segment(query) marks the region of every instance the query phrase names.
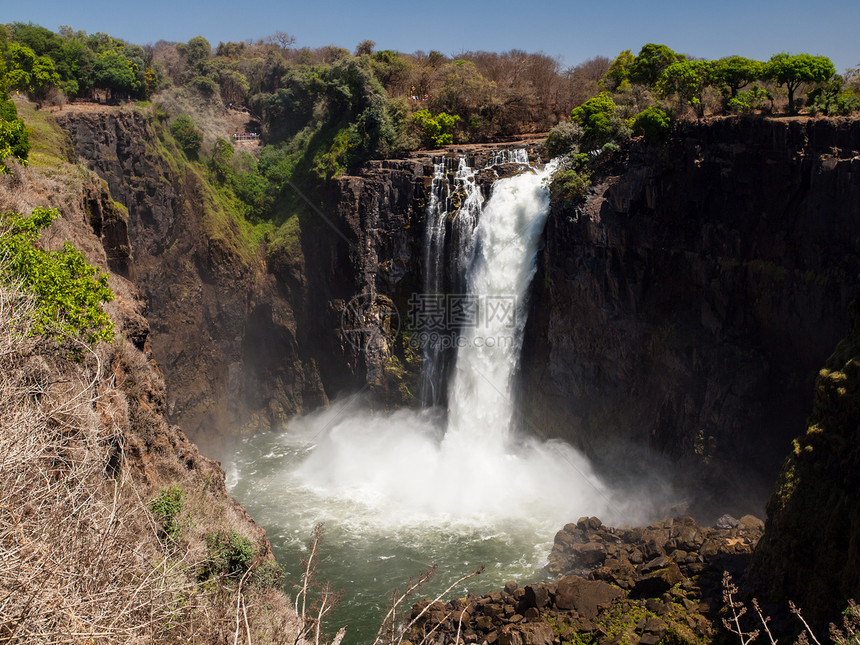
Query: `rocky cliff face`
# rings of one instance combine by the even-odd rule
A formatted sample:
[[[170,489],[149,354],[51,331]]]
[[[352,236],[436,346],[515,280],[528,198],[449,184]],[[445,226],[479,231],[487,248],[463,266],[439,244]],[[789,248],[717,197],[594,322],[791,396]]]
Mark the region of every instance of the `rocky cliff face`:
[[[186,641],[223,642],[233,633],[236,602],[229,587],[208,577],[217,540],[229,539],[247,547],[249,573],[269,574],[259,589],[259,600],[249,601],[249,627],[266,640],[295,639],[298,620],[278,586],[271,549],[265,533],[227,493],[223,470],[165,418],[167,395],[163,376],[152,360],[151,332],[140,291],[123,275],[134,275],[126,212],[99,177],[70,163],[54,149],[64,136],[50,115],[31,112],[26,118],[39,121],[31,140],[39,153],[29,168],[16,167],[11,175],[0,176],[0,209],[28,213],[35,207],[54,207],[62,213],[39,239],[41,247],[56,251],[70,241],[90,262],[108,273],[114,300],[105,306],[117,332],[113,343],[101,343],[71,361],[66,347],[25,333],[26,307],[8,286],[3,287],[3,377],[4,415],[1,425],[6,443],[4,473],[9,516],[4,581],[11,593],[3,618],[10,634],[24,633],[41,640],[64,640],[74,634],[126,641],[145,633],[159,642]],[[166,557],[183,561],[181,569],[162,567]],[[63,611],[56,611],[58,594],[63,595]],[[36,552],[18,547],[38,543]],[[171,498],[168,508],[156,503]]]
[[[407,299],[408,275],[415,275],[420,239],[413,234],[420,228],[426,159],[371,163],[360,176],[338,178],[321,194],[310,196],[295,239],[269,247],[249,241],[248,231],[218,204],[204,175],[170,147],[151,116],[136,111],[116,110],[91,113],[70,111],[61,115],[60,123],[70,134],[77,156],[106,180],[113,196],[128,208],[128,234],[133,252],[125,255],[122,268],[146,293],[154,356],[163,368],[168,387],[168,414],[211,454],[220,455],[222,441],[246,431],[263,430],[286,421],[291,415],[319,407],[341,394],[368,390],[388,403],[405,403],[411,396],[403,378],[414,377],[397,357],[392,337],[371,305]],[[351,302],[363,318],[343,334],[344,311]],[[372,334],[362,333],[367,323],[383,332]]]
[[[552,210],[534,294],[523,364],[524,405],[529,425],[547,435],[564,437],[621,474],[634,468],[643,446],[685,468],[698,485],[717,489],[723,510],[757,511],[791,437],[797,435],[808,412],[813,375],[846,329],[845,309],[860,269],[860,123],[834,120],[723,120],[686,126],[661,150],[634,144],[620,163],[602,176],[582,207],[572,211]]]
[[[832,354],[816,380],[813,410],[805,433],[793,442],[793,448],[781,470],[775,490],[767,505],[768,517],[764,536],[756,550],[753,565],[754,578],[768,599],[782,603],[789,598],[801,608],[806,619],[823,630],[831,621],[842,627],[838,616],[846,608],[847,600],[860,597],[860,499],[857,492],[860,487],[860,340],[860,301],[851,303],[851,319],[849,333]]]

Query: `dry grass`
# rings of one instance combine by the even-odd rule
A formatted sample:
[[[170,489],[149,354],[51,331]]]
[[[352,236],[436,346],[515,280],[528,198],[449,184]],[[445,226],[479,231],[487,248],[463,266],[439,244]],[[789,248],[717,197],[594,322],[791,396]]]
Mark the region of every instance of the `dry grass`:
[[[284,595],[277,588],[250,585],[230,579],[197,580],[197,572],[207,554],[197,540],[168,541],[159,536],[158,522],[147,509],[147,485],[136,480],[135,469],[126,455],[129,401],[103,367],[106,358],[91,350],[79,364],[64,360],[47,341],[28,335],[33,303],[18,289],[0,286],[0,643],[191,642],[209,643],[294,642],[296,625]]]

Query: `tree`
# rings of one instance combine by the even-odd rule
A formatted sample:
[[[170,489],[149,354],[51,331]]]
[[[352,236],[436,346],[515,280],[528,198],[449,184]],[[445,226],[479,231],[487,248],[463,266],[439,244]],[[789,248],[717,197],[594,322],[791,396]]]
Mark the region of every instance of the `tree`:
[[[355,56],[369,55],[373,54],[376,43],[372,40],[364,40],[357,45],[355,52]]]
[[[621,52],[610,64],[608,69],[603,78],[605,84],[610,90],[614,90],[620,86],[630,78],[630,69],[634,62],[634,57],[629,49]]]
[[[192,77],[198,75],[207,75],[207,63],[212,53],[212,49],[208,40],[202,36],[197,36],[192,38],[186,43],[180,43],[176,45],[177,51],[184,56],[187,76]]]
[[[227,103],[239,105],[244,104],[250,88],[250,84],[245,76],[236,70],[222,67],[218,73],[218,84],[220,88],[222,99]]]
[[[265,41],[278,45],[281,49],[286,50],[295,43],[296,39],[294,36],[283,31],[278,30],[266,38]]]
[[[816,56],[804,53],[796,55],[781,53],[773,56],[764,66],[764,77],[771,79],[780,85],[784,85],[788,92],[788,104],[789,112],[796,113],[796,108],[794,102],[794,93],[802,83],[823,83],[832,77],[835,73],[835,67],[829,58],[825,56]]]
[[[683,59],[666,45],[649,43],[644,45],[629,67],[629,78],[631,82],[652,86],[657,82],[663,71],[672,64]]]
[[[551,130],[545,142],[546,151],[550,158],[554,158],[566,154],[575,154],[579,152],[579,143],[582,138],[583,133],[583,129],[579,124],[568,121],[562,121]]]
[[[668,137],[671,131],[672,123],[672,114],[668,111],[658,106],[651,106],[636,115],[632,127],[632,134],[635,136],[643,136],[646,141],[650,143],[659,143],[665,141]]]
[[[699,119],[703,116],[704,106],[702,102],[702,94],[705,88],[710,82],[711,63],[707,61],[688,60],[671,64],[663,71],[656,85],[656,90],[661,96],[666,97],[677,94],[680,106],[686,103],[693,107]]]
[[[171,133],[189,158],[196,159],[199,152],[203,137],[202,133],[197,129],[191,118],[186,115],[180,115],[171,123],[170,127]]]
[[[6,174],[10,172],[4,161],[12,156],[25,165],[30,149],[29,136],[23,120],[18,118],[16,105],[9,98],[5,70],[0,65],[0,174]]]
[[[137,70],[129,60],[119,52],[112,50],[108,50],[97,54],[93,69],[93,86],[110,90],[112,94],[118,92],[124,92],[130,94],[135,94],[139,91],[141,86],[137,76]]]
[[[454,128],[460,117],[456,115],[452,115],[442,112],[434,116],[430,111],[425,109],[414,113],[412,117],[415,124],[421,131],[424,144],[436,148],[453,143],[453,134]]]
[[[46,56],[36,56],[31,48],[12,42],[8,47],[6,55],[9,67],[7,78],[9,85],[13,88],[26,93],[41,106],[51,88],[59,85],[60,79],[56,71],[52,60]]]
[[[583,130],[581,142],[583,150],[593,150],[599,148],[620,134],[623,124],[616,114],[616,106],[608,92],[602,92],[571,111],[571,117],[572,121],[579,124]]]
[[[735,98],[739,90],[762,77],[764,65],[761,61],[754,60],[739,56],[732,56],[722,58],[712,62],[711,77],[714,85],[729,89],[729,98]]]
[[[442,82],[433,103],[441,111],[457,114],[467,118],[472,112],[477,111],[490,105],[496,89],[496,84],[485,79],[478,70],[474,62],[460,59],[446,65],[442,71]]]

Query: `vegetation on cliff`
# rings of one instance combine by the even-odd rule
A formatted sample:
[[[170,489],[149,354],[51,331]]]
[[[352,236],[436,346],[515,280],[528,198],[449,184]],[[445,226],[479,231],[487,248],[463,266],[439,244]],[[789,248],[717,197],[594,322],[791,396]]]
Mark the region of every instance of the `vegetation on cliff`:
[[[149,330],[136,289],[122,278],[95,271],[110,251],[98,236],[114,218],[123,219],[125,209],[111,200],[106,187],[95,175],[66,160],[67,141],[48,114],[41,113],[31,132],[40,163],[15,167],[0,182],[0,247],[0,598],[0,640],[7,642],[56,642],[66,640],[109,642],[232,642],[236,634],[262,641],[293,640],[300,626],[280,587],[280,574],[265,536],[226,494],[223,472],[164,419],[166,399],[163,379],[147,357]]]
[[[89,264],[78,250],[68,243],[58,252],[46,251],[35,246],[41,231],[60,215],[58,210],[38,208],[28,217],[15,213],[0,213],[0,256],[6,264],[5,269],[9,281],[17,283],[36,296],[36,316],[33,322],[33,332],[60,340],[81,338],[85,343],[92,344],[102,340],[109,342],[113,339],[113,323],[99,305],[114,299],[108,285],[108,276]]]
[[[771,599],[793,599],[813,625],[823,626],[832,621],[839,623],[838,616],[845,608],[846,599],[860,597],[860,499],[856,493],[860,488],[860,335],[860,301],[852,302],[850,330],[819,373],[815,386],[814,402],[806,433],[795,440],[767,507],[768,516],[764,538],[755,554],[753,569]]]

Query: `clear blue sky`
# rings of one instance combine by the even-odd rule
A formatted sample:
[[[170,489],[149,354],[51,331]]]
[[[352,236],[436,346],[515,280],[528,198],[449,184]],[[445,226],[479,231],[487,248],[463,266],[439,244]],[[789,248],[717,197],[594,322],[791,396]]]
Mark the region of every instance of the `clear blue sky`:
[[[736,54],[762,59],[780,51],[830,55],[839,73],[860,63],[860,0],[723,0],[708,2],[697,0],[566,0],[559,2],[496,0],[492,2],[429,0],[384,0],[362,3],[343,0],[211,0],[207,2],[175,0],[139,0],[132,2],[97,0],[0,0],[0,22],[31,21],[54,30],[64,24],[91,32],[102,31],[140,45],[159,40],[184,41],[201,34],[215,46],[219,41],[259,39],[279,29],[295,36],[297,46],[337,45],[352,50],[363,39],[375,40],[378,49],[393,49],[405,52],[436,49],[450,55],[466,50],[504,51],[515,48],[562,57],[564,65],[574,65],[597,54],[612,57],[625,48],[635,53],[647,42],[665,43],[680,53],[707,58]]]

